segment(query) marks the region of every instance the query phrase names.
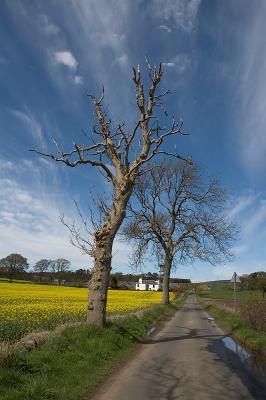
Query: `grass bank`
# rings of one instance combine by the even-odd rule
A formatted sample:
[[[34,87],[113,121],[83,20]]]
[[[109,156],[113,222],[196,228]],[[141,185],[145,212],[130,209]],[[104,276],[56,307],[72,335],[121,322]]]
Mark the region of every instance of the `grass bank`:
[[[182,305],[184,300],[180,299],[170,306],[158,306],[142,313],[141,317],[131,316],[108,322],[107,327],[103,329],[84,324],[68,327],[59,335],[52,338],[38,348],[30,352],[12,352],[12,347],[8,348],[5,357],[0,358],[0,400],[77,400],[88,399],[88,394],[92,393],[96,387],[110,372],[118,363],[126,358],[137,344],[145,335],[147,331],[155,321],[174,312]]]
[[[266,365],[266,335],[262,332],[257,331],[251,327],[244,321],[240,319],[232,313],[228,311],[224,310],[220,308],[215,305],[204,305],[204,302],[203,305],[207,312],[218,320],[218,324],[220,321],[223,328],[242,345],[249,351],[260,358],[262,362]]]

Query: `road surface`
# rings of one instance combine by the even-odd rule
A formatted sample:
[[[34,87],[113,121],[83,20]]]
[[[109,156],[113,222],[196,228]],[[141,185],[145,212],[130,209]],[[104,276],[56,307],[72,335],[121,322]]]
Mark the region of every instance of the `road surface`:
[[[159,332],[145,340],[136,353],[134,357],[108,379],[92,400],[176,400],[249,400],[254,399],[259,400],[266,399],[265,388],[231,350],[226,349],[222,341],[224,334],[215,324],[207,319],[208,315],[197,303],[195,297],[191,296],[184,307],[171,318]]]

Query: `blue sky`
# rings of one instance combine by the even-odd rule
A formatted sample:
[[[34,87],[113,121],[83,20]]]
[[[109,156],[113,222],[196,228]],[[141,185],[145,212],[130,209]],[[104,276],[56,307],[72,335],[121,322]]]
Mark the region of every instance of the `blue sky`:
[[[214,266],[200,263],[180,268],[173,275],[201,280],[230,278],[234,270],[240,274],[266,269],[266,195],[265,178],[266,156],[266,2],[245,0],[224,1],[208,0],[128,0],[8,1],[2,0],[0,7],[0,102],[0,258],[12,252],[22,253],[32,264],[41,258],[67,257],[77,267],[91,266],[93,262],[69,244],[69,235],[59,221],[59,214],[63,212],[69,221],[76,216],[72,199],[78,200],[85,214],[94,193],[110,193],[110,188],[95,169],[85,167],[72,170],[41,158],[28,151],[31,147],[46,151],[53,150],[52,136],[68,150],[74,141],[84,144],[83,130],[89,133],[93,123],[92,110],[87,93],[99,94],[102,83],[105,85],[106,97],[114,121],[122,120],[131,123],[134,110],[135,95],[132,80],[132,66],[139,63],[145,68],[144,55],[153,63],[163,62],[164,72],[162,88],[170,88],[172,93],[167,102],[168,111],[184,121],[185,129],[191,134],[177,141],[180,153],[189,154],[205,168],[206,174],[220,176],[222,184],[231,192],[232,199],[227,213],[242,225],[240,237],[234,248],[236,259],[233,264]],[[128,271],[129,244],[115,241],[113,263],[114,271]]]

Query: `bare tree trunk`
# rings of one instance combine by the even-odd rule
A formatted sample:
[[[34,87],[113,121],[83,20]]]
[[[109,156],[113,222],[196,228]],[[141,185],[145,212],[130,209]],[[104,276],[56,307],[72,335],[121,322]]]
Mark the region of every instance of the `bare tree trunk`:
[[[133,189],[133,186],[131,182],[127,182],[127,185],[118,185],[113,203],[113,205],[108,214],[105,222],[99,230],[95,234],[95,239],[96,245],[94,253],[94,265],[91,279],[89,283],[89,294],[88,307],[87,322],[103,327],[106,322],[106,309],[108,286],[110,277],[112,256],[112,248],[114,239],[117,232],[126,215],[126,207]]]
[[[13,281],[13,267],[11,264],[10,268],[10,272],[9,276],[10,274],[9,279],[9,283],[12,283]]]
[[[165,257],[163,271],[163,289],[162,304],[164,304],[165,305],[170,303],[169,296],[169,291],[170,273],[171,269],[172,261],[171,257],[166,255]]]
[[[96,252],[94,266],[92,271],[92,275],[91,279],[89,283],[89,295],[88,308],[87,321],[101,327],[105,326],[106,320],[106,309],[108,286],[110,276],[112,255],[112,246],[113,240],[108,239],[104,239],[97,244],[96,245],[95,254]]]

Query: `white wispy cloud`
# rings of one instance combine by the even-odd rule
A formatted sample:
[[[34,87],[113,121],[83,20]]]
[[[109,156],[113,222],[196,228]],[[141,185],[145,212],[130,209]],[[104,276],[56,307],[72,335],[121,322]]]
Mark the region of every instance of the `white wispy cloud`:
[[[0,159],[0,170],[3,171],[12,171],[14,167],[14,163],[12,161],[8,160],[6,160]]]
[[[60,31],[59,27],[51,21],[51,18],[45,14],[41,14],[39,17],[39,20],[40,26],[47,35],[55,35],[59,33]]]
[[[244,168],[248,169],[250,173],[261,170],[266,167],[266,136],[265,132],[266,122],[266,73],[265,75],[266,65],[265,40],[266,30],[265,20],[266,14],[266,2],[259,2],[256,7],[252,8],[252,12],[243,29],[234,33],[237,37],[236,48],[235,70],[237,71],[237,76],[233,88],[235,100],[235,109],[233,117],[235,119],[238,136],[239,159]]]
[[[8,162],[2,158],[0,161],[0,165],[8,165],[8,168],[4,169],[0,168],[0,253],[2,257],[12,252],[18,252],[29,258],[30,263],[34,263],[41,258],[52,258],[59,257],[63,255],[71,260],[73,264],[84,265],[86,262],[76,249],[71,248],[68,235],[59,221],[59,214],[64,211],[64,207],[68,207],[66,199],[63,203],[57,200],[58,192],[55,186],[52,193],[44,183],[43,177],[47,166],[38,162],[33,163],[32,160],[22,159],[18,163]],[[46,173],[51,173],[50,168]]]
[[[44,141],[43,133],[43,129],[41,125],[37,120],[35,116],[28,110],[24,111],[18,110],[11,110],[11,113],[17,118],[21,121],[22,121],[25,126],[28,130],[28,131],[36,141],[36,139],[41,143],[45,142]]]
[[[54,53],[54,62],[57,64],[62,64],[74,71],[77,69],[78,63],[74,56],[73,55],[70,51],[58,51]]]
[[[167,32],[167,33],[171,33],[172,31],[173,30],[166,25],[159,25],[159,27],[158,28]]]
[[[255,233],[258,233],[258,229],[260,228],[262,224],[266,224],[266,202],[265,200],[261,200],[255,209],[253,214],[248,218],[247,217],[243,223],[242,231],[244,236],[248,237],[248,238]]]
[[[241,195],[235,198],[231,205],[231,209],[228,210],[227,217],[231,220],[235,221],[240,225],[239,242],[233,247],[232,251],[235,256],[241,256],[241,254],[247,254],[251,249],[255,249],[259,241],[266,240],[266,236],[264,231],[266,227],[266,201],[261,193],[248,192],[246,195]]]
[[[86,255],[82,255],[78,249],[72,246],[70,242],[69,233],[59,221],[59,217],[63,212],[68,222],[77,219],[74,207],[69,197],[59,192],[53,185],[53,193],[41,177],[47,167],[47,174],[52,173],[46,160],[39,159],[34,163],[30,160],[20,160],[19,165],[1,158],[0,163],[0,258],[14,252],[20,253],[27,257],[32,266],[40,258],[53,258],[64,257],[70,260],[74,267],[92,267],[93,260]],[[113,249],[113,267],[125,271],[128,265],[128,260],[131,249],[129,245],[116,240]],[[22,183],[26,179],[27,183]]]
[[[71,52],[67,50],[63,50],[65,51],[57,51],[53,53],[53,57],[52,58],[54,63],[56,64],[63,65],[69,69],[70,71],[74,73],[72,76],[73,81],[76,85],[80,85],[83,84],[83,77],[77,73],[77,71],[79,63]]]
[[[241,195],[239,196],[234,200],[232,205],[227,214],[228,218],[234,218],[251,206],[255,203],[259,196],[259,194],[257,193],[249,193],[246,195]],[[254,209],[254,207],[251,208]]]
[[[168,67],[175,67],[175,63],[173,62],[163,62],[162,65]]]
[[[197,22],[197,17],[201,1],[202,0],[152,0],[154,15],[159,18],[163,18],[164,20],[173,22],[177,28],[180,28],[188,33],[193,31],[195,29]]]
[[[132,26],[129,21],[134,19],[137,11],[137,3],[131,2],[127,0],[111,0],[107,2],[104,0],[99,0],[95,2],[84,0],[80,0],[79,2],[71,1],[68,7],[64,7],[64,19],[75,50],[75,54],[84,72],[84,83],[90,83],[90,91],[100,90],[102,84],[105,86],[106,99],[111,106],[111,110],[113,119],[117,119],[121,118],[121,108],[123,108],[124,116],[130,108],[131,99],[134,95],[132,89],[128,83],[131,78],[131,67],[134,63],[130,60],[130,44],[133,37]],[[123,93],[123,102],[121,102],[121,93]],[[134,25],[134,31],[138,28]],[[86,43],[85,48],[84,52],[84,43]],[[131,117],[133,113],[129,113]]]
[[[234,246],[231,250],[231,251],[234,256],[238,256],[244,253],[248,250],[248,246],[245,244],[239,244],[241,245]]]
[[[79,75],[75,75],[73,79],[75,84],[79,85],[83,83],[83,77]]]
[[[162,63],[162,65],[166,67],[175,68],[177,72],[181,74],[191,68],[192,64],[192,60],[191,57],[186,54],[182,53],[180,53],[170,60],[170,61]]]
[[[125,67],[123,66],[128,66],[128,56],[125,54],[124,54],[120,56],[114,60],[113,64],[115,65],[116,64],[120,64],[118,65]]]

